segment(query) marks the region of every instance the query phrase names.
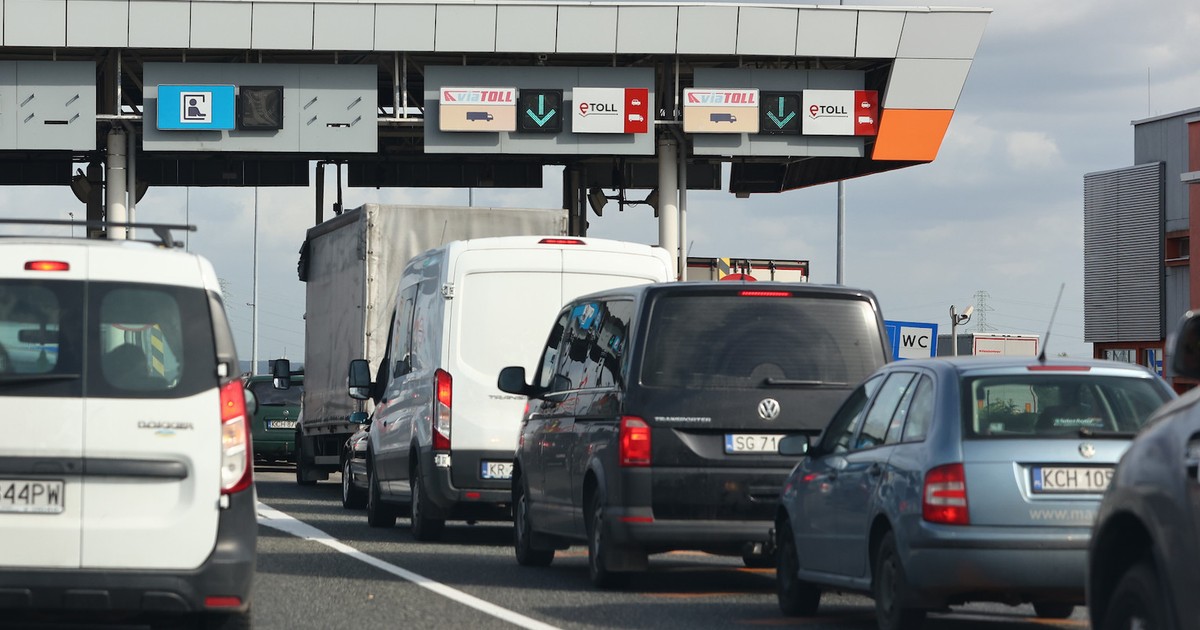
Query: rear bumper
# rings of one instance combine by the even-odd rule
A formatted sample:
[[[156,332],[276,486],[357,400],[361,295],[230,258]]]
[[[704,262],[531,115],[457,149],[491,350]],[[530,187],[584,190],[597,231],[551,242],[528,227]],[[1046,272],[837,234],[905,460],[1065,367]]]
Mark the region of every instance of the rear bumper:
[[[0,570],[0,609],[18,613],[23,611],[143,613],[148,614],[176,614],[206,611],[228,612],[248,610],[255,567],[257,527],[254,491],[248,490],[231,496],[229,507],[221,512],[215,549],[203,565],[191,570],[77,570],[61,569],[48,570],[20,568]],[[228,608],[205,608],[206,597],[237,597],[242,605]]]
[[[483,520],[511,520],[511,503],[512,499],[511,484],[509,480],[499,480],[492,482],[493,487],[479,486],[456,486],[451,468],[434,466],[434,454],[427,452],[421,454],[420,461],[423,475],[427,482],[427,496],[436,508],[439,517],[448,519]],[[459,453],[452,453],[452,459],[460,457]],[[501,459],[500,454],[490,459]]]
[[[767,520],[756,521],[714,520],[666,520],[652,519],[642,510],[627,510],[614,506],[608,506],[606,516],[606,524],[613,542],[619,545],[643,548],[649,551],[694,549],[739,552],[748,543],[768,543],[774,522]]]
[[[1088,545],[1091,530],[1084,528],[1022,528],[1018,527],[968,528],[922,524],[921,533],[910,542],[903,561],[907,578],[916,593],[931,606],[963,599],[988,599],[1074,603],[1084,604]]]

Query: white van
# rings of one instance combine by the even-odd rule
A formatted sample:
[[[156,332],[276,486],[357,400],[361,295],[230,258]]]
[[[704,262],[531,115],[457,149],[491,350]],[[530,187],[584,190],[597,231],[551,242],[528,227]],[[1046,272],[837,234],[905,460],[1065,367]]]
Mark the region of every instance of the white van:
[[[670,255],[660,247],[594,238],[517,236],[455,241],[410,259],[399,285],[387,350],[373,383],[365,360],[351,362],[350,393],[355,398],[376,400],[368,438],[367,520],[372,527],[392,527],[404,506],[410,506],[412,533],[419,541],[439,538],[446,520],[494,520],[510,518],[512,464],[526,399],[497,389],[497,373],[506,365],[523,364],[531,371],[545,339],[545,331],[563,304],[582,294],[624,286],[668,281],[674,278]]]
[[[9,621],[46,614],[198,615],[204,627],[248,627],[257,530],[246,401],[214,267],[202,257],[143,242],[37,237],[0,238],[0,408],[4,422],[0,448],[0,618]]]

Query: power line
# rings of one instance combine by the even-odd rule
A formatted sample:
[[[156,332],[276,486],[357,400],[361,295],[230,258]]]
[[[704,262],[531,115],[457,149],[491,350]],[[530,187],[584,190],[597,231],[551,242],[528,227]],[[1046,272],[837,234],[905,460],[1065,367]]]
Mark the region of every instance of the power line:
[[[987,312],[994,310],[986,303],[989,296],[988,291],[979,290],[974,294],[975,302],[975,311],[977,315],[975,320],[975,324],[971,330],[977,332],[992,332],[997,329],[987,323]]]

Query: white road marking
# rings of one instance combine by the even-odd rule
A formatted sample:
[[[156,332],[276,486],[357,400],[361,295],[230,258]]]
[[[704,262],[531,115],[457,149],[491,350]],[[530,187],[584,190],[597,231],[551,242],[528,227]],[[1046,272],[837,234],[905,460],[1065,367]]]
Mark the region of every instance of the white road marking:
[[[289,515],[260,502],[257,503],[258,523],[293,535],[300,538],[317,542],[360,561],[408,581],[450,599],[517,626],[533,630],[558,630],[556,626],[550,625],[480,599],[463,592],[364,553],[336,539],[324,532]]]

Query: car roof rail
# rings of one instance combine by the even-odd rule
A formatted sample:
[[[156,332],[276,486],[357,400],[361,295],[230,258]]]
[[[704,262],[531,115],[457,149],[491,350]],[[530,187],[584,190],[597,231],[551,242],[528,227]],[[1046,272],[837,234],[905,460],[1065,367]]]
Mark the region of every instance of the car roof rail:
[[[165,248],[180,248],[184,246],[184,242],[175,240],[171,236],[170,230],[184,230],[190,232],[196,232],[196,225],[137,222],[120,222],[97,220],[27,219],[0,219],[0,224],[52,226],[58,225],[65,226],[82,226],[86,228],[148,228],[159,238],[155,240],[131,239],[156,244]],[[77,238],[88,238],[86,234]]]

